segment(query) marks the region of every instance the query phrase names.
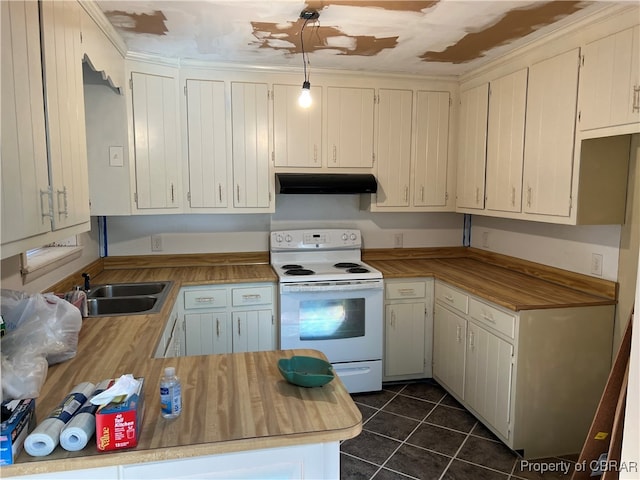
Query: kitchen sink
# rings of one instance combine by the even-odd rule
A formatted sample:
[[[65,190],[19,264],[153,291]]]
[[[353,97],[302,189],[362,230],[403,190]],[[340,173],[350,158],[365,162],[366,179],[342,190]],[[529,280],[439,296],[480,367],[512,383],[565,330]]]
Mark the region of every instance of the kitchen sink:
[[[169,280],[161,282],[139,282],[96,285],[87,292],[87,313],[89,317],[145,314],[156,313],[160,311],[172,284]]]
[[[170,282],[148,282],[144,283],[124,283],[100,285],[90,289],[86,296],[89,298],[107,298],[129,296],[150,295],[154,295],[162,293],[164,289],[168,286]]]

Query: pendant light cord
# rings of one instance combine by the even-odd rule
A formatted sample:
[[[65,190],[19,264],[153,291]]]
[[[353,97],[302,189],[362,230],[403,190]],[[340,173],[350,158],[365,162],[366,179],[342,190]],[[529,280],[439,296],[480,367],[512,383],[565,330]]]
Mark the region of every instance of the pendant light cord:
[[[306,26],[309,20],[310,19],[306,18],[301,29],[300,35],[303,64],[304,80],[306,82],[308,82],[307,66],[308,60],[308,59],[305,53],[304,46],[303,33]]]

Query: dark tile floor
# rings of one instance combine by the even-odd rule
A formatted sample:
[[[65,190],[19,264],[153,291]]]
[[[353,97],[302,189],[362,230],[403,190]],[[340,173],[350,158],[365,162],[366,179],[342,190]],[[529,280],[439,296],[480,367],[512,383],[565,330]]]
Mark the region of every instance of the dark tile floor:
[[[569,469],[569,473],[553,472],[539,473],[540,466],[530,466],[502,443],[442,388],[435,381],[428,380],[419,382],[402,384],[385,384],[381,392],[354,394],[353,398],[363,415],[363,430],[360,435],[341,444],[341,480],[396,480],[419,479],[429,480],[570,479],[574,464],[571,459],[559,458],[539,460],[541,464],[558,469]]]

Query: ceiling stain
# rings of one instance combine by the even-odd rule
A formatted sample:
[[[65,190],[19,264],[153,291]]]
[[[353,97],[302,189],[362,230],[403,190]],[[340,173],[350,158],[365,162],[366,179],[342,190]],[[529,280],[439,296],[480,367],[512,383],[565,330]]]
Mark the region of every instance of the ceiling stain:
[[[306,54],[320,50],[336,50],[342,55],[374,56],[384,49],[393,48],[397,45],[398,36],[378,38],[366,35],[352,36],[347,35],[337,28],[314,24],[306,27],[303,40]],[[277,50],[284,50],[291,54],[301,53],[300,31],[304,20],[299,20],[283,28],[280,24],[265,22],[252,22],[253,34],[258,40],[259,48],[267,48]]]
[[[419,57],[424,61],[447,62],[459,64],[471,61],[481,57],[491,49],[508,43],[513,40],[521,38],[543,27],[553,23],[588,6],[592,2],[576,1],[553,1],[540,5],[536,5],[530,8],[516,9],[509,11],[496,23],[484,30],[467,34],[455,44],[440,52],[436,51],[427,51]]]
[[[380,8],[393,11],[399,11],[420,12],[437,4],[441,0],[418,1],[412,0],[408,1],[368,0],[309,0],[305,2],[308,9],[314,9],[319,11],[326,7],[331,5],[342,6],[349,6],[373,8]]]
[[[163,12],[156,10],[152,14],[140,13],[133,13],[117,10],[112,10],[104,12],[109,21],[116,27],[126,31],[142,34],[165,35],[168,30],[165,23],[167,19]]]

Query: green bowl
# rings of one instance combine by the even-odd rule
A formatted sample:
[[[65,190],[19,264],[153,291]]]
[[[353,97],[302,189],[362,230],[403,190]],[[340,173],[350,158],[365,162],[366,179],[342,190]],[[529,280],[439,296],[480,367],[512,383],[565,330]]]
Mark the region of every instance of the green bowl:
[[[333,369],[331,364],[319,358],[304,356],[292,356],[291,358],[278,360],[278,367],[281,374],[288,382],[299,386],[308,387],[317,387],[322,386],[330,382],[334,377]]]

